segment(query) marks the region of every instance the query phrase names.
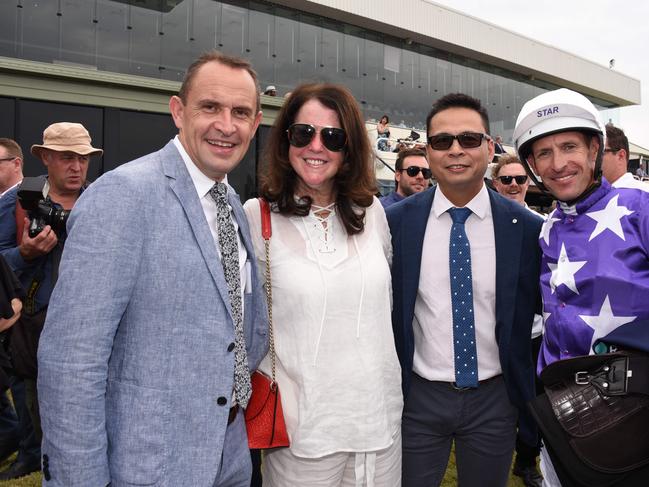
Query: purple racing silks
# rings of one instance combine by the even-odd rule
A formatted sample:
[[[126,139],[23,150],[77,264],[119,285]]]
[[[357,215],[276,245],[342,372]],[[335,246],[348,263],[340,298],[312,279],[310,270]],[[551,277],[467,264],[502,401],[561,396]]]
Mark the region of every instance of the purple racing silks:
[[[539,240],[543,253],[541,275],[541,288],[543,299],[544,336],[537,372],[556,360],[591,354],[596,340],[603,339],[613,331],[622,329],[627,338],[638,337],[637,349],[649,351],[644,325],[639,323],[649,319],[649,192],[638,189],[616,189],[603,179],[602,185],[585,199],[571,207],[560,205],[544,223]]]

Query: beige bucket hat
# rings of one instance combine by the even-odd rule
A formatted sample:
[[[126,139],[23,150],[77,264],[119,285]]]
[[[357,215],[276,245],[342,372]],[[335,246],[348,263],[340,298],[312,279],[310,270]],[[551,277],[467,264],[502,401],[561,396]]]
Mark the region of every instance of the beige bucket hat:
[[[89,155],[102,154],[104,150],[92,147],[90,135],[84,126],[78,123],[62,122],[52,124],[45,129],[43,133],[43,144],[34,144],[31,148],[31,153],[38,158],[41,149],[47,149],[59,152],[69,151],[82,155]]]

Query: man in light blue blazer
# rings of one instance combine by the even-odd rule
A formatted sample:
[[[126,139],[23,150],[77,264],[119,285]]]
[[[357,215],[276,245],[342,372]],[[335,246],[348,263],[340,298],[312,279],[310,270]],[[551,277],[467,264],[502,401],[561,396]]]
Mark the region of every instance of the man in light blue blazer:
[[[171,97],[170,110],[180,133],[161,150],[124,165],[98,179],[80,198],[68,222],[69,235],[39,348],[39,390],[43,432],[43,486],[79,486],[249,486],[251,470],[243,414],[250,374],[267,351],[267,316],[261,282],[257,273],[249,231],[239,198],[230,187],[217,184],[243,159],[261,119],[257,79],[248,62],[213,51],[202,56],[189,67],[178,96]],[[225,193],[220,214],[215,199],[218,186]],[[222,228],[234,229],[225,238]],[[237,280],[231,277],[239,262]]]

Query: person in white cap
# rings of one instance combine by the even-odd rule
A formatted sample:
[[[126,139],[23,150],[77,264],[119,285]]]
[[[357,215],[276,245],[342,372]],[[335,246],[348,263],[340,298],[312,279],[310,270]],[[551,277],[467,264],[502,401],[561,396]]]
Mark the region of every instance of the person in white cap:
[[[539,241],[543,253],[541,269],[541,289],[543,300],[544,332],[537,371],[544,378],[543,370],[559,361],[576,357],[607,353],[620,349],[632,349],[641,354],[649,354],[649,259],[649,193],[635,188],[613,188],[602,174],[602,156],[606,147],[606,131],[593,104],[583,95],[567,89],[561,89],[540,95],[526,103],[519,114],[514,133],[516,149],[529,174],[540,189],[558,199],[558,207],[547,219],[542,228]],[[582,484],[584,479],[575,477],[575,464],[566,463],[567,455],[558,451],[567,444],[544,430],[546,448],[541,452],[541,467],[547,486]],[[629,477],[617,485],[645,485],[649,468],[643,474],[629,469]],[[619,438],[620,429],[607,437],[598,447],[601,452]],[[625,375],[624,394],[637,380]],[[587,421],[581,434],[593,433],[593,425]],[[638,484],[630,478],[634,475],[644,475]],[[580,384],[574,374],[567,374],[570,381]],[[618,379],[606,378],[606,387]],[[623,437],[620,443],[626,449],[627,442]],[[541,430],[547,423],[541,421]]]
[[[57,279],[59,263],[67,234],[63,222],[54,229],[48,224],[36,234],[29,231],[30,219],[25,215],[20,226],[22,208],[16,206],[19,217],[3,223],[3,243],[8,237],[15,242],[14,246],[2,250],[2,255],[19,278],[23,287],[27,292],[22,316],[12,329],[12,342],[11,353],[17,375],[24,380],[26,400],[37,441],[40,444],[41,433],[36,382],[37,368],[36,355],[40,333],[44,323],[51,294]],[[56,210],[71,210],[86,185],[86,178],[90,157],[94,155],[101,155],[103,151],[91,145],[91,138],[85,127],[78,123],[60,122],[49,125],[43,132],[43,143],[31,146],[31,153],[40,159],[47,169],[47,174],[35,185],[42,188],[42,198]],[[0,481],[18,478],[40,469],[40,458],[24,461],[19,457],[8,469],[0,473]],[[11,190],[19,194],[26,181],[35,179],[27,177],[21,185]]]
[[[277,96],[277,91],[275,86],[273,85],[269,85],[265,88],[264,93],[264,95],[276,97],[274,96]]]

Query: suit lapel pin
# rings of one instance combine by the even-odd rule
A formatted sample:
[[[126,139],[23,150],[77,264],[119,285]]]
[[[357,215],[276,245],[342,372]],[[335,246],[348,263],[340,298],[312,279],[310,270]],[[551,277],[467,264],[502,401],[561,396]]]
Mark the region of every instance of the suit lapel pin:
[[[517,219],[515,217],[512,221],[513,224],[516,224],[517,223]]]

